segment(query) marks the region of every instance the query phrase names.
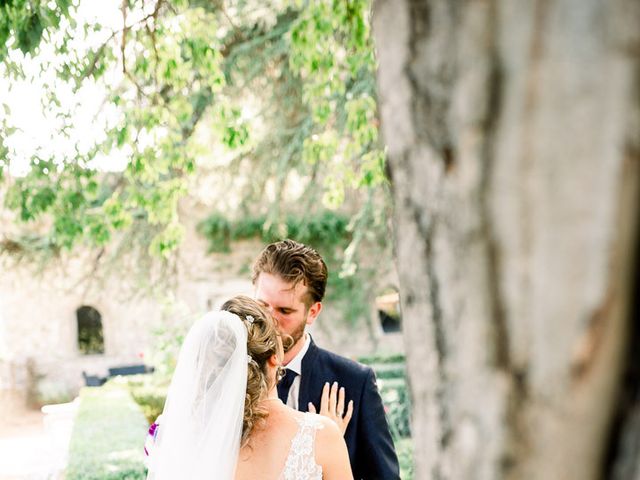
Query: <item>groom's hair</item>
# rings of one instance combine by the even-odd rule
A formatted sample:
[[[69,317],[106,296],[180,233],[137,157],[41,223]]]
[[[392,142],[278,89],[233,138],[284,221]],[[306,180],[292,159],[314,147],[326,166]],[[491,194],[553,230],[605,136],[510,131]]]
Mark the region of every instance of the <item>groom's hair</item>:
[[[254,285],[260,273],[265,273],[278,276],[294,287],[301,281],[308,289],[304,301],[307,307],[316,302],[322,301],[325,292],[328,274],[327,266],[318,252],[313,248],[292,240],[288,239],[267,245],[260,254],[254,264],[252,278]]]

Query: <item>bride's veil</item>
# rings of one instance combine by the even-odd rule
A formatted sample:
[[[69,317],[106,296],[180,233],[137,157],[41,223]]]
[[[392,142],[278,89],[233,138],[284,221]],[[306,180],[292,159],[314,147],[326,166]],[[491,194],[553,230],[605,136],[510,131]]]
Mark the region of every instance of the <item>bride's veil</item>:
[[[156,480],[197,479],[233,479],[240,446],[247,377],[247,331],[243,321],[236,315],[226,311],[210,312],[195,323],[185,338],[168,393],[161,421],[156,445],[150,460],[148,479]]]

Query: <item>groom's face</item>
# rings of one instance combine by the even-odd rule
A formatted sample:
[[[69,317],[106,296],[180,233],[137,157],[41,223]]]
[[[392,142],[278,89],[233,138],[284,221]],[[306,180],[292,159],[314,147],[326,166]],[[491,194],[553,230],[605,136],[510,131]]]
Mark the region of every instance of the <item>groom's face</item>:
[[[302,282],[295,284],[288,283],[279,276],[266,273],[260,273],[255,282],[255,297],[258,302],[269,310],[278,323],[278,327],[281,332],[293,337],[294,343],[288,350],[299,344],[299,341],[303,338],[306,325],[311,325],[319,313],[321,308],[320,301],[308,307],[304,301],[307,288]]]

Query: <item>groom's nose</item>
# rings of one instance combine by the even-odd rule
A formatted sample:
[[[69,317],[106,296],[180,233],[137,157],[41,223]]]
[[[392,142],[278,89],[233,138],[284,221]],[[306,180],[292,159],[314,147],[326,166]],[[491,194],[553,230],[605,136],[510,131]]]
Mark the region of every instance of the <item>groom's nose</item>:
[[[266,305],[266,308],[267,310],[275,321],[276,322],[276,326],[278,326],[279,322],[279,318],[275,309],[270,305]]]

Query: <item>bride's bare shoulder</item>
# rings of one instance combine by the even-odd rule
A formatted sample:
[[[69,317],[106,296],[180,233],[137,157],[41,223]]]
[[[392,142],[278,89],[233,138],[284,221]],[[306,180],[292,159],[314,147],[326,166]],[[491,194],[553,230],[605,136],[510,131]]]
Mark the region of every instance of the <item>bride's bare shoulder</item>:
[[[270,408],[266,419],[261,425],[268,430],[274,428],[279,431],[284,431],[289,430],[293,432],[297,430],[300,420],[304,414],[293,409],[281,403],[279,405],[275,405]]]
[[[315,446],[317,463],[323,466],[324,479],[330,480],[337,479],[344,480],[353,478],[351,472],[347,448],[341,432],[338,426],[331,419],[316,414],[318,425],[322,427],[317,429]]]
[[[314,416],[313,422],[316,423],[318,432],[316,433],[320,437],[320,441],[326,439],[331,441],[342,438],[342,435],[336,423],[327,417],[321,415],[315,414],[309,414]]]

